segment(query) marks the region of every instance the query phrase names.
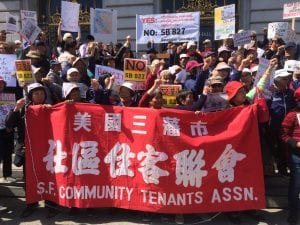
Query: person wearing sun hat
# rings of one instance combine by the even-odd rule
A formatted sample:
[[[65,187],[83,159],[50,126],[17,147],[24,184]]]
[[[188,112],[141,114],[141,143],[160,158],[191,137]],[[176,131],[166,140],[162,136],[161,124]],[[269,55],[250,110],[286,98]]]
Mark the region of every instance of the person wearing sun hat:
[[[119,87],[119,89],[118,93],[120,97],[122,107],[123,106],[130,107],[134,107],[138,106],[137,97],[135,90],[134,85],[132,82],[126,81]]]
[[[270,130],[269,134],[270,144],[270,148],[276,162],[276,172],[287,176],[288,170],[288,165],[286,157],[286,151],[285,146],[283,142],[280,137],[280,132],[281,124],[283,120],[287,113],[291,111],[296,105],[294,98],[294,91],[289,88],[289,86],[291,79],[291,72],[284,69],[280,69],[275,71],[274,80],[274,89],[271,94],[270,99],[268,99],[268,103],[270,115],[270,120],[269,124]]]
[[[281,138],[287,146],[289,151],[288,152],[290,171],[290,176],[288,194],[288,204],[289,214],[287,219],[288,225],[297,225],[299,218],[299,209],[300,201],[299,203],[300,185],[300,126],[300,116],[299,118],[300,110],[300,87],[294,92],[294,98],[296,102],[296,106],[294,110],[290,111],[285,117],[281,125]]]
[[[186,54],[189,56],[190,60],[195,60],[200,63],[204,62],[203,61],[202,57],[200,53],[198,53],[197,48],[197,46],[195,42],[193,41],[189,41],[187,44],[187,50]]]

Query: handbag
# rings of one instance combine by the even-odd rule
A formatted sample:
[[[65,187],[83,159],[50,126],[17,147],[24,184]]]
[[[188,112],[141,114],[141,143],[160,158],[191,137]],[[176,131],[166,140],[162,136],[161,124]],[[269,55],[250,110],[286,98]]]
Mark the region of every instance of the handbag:
[[[263,123],[268,122],[270,118],[269,111],[266,101],[266,100],[261,90],[257,87],[256,88],[256,97],[254,99],[254,104],[258,105],[257,106],[257,113],[258,121],[259,123]]]
[[[24,144],[16,144],[14,152],[15,152],[14,163],[14,164],[16,167],[20,167],[24,165],[25,161],[25,148]]]

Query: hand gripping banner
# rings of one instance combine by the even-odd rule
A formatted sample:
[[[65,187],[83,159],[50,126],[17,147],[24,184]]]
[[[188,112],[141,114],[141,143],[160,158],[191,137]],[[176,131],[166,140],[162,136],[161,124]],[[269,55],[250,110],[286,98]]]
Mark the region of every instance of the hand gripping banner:
[[[105,106],[81,103],[71,104],[62,103],[49,108],[42,106],[32,106],[28,108],[26,116],[26,202],[30,203],[42,200],[49,200],[68,207],[116,207],[137,210],[166,213],[195,213],[221,211],[230,211],[265,208],[264,186],[256,110],[256,106],[238,107],[218,112],[196,115],[192,112],[169,109],[156,110],[147,108],[133,108]]]

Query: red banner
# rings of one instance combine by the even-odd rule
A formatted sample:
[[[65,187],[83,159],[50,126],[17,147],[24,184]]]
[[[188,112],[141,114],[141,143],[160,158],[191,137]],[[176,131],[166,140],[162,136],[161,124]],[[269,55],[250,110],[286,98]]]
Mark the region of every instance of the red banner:
[[[27,109],[26,170],[26,199],[27,203],[43,200],[50,200],[67,207],[116,207],[137,210],[167,213],[195,213],[221,211],[227,211],[265,208],[264,187],[256,110],[256,106],[238,107],[219,112],[196,115],[192,112],[167,109],[156,110],[147,108],[134,108],[103,106],[83,103],[71,104],[62,103],[49,108],[42,106],[32,106]]]

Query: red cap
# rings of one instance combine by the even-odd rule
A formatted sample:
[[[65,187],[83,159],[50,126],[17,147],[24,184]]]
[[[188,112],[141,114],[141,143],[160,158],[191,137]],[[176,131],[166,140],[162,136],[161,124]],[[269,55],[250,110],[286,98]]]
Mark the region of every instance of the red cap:
[[[192,61],[188,61],[186,65],[186,70],[189,71],[190,71],[194,68],[198,67],[202,67],[204,63],[199,63],[195,60],[190,60]]]
[[[300,87],[296,89],[294,93],[294,97],[296,101],[300,101]]]
[[[232,81],[228,83],[225,87],[225,91],[228,97],[228,101],[232,101],[231,100],[237,93],[241,88],[245,87],[245,85],[240,82],[236,81]]]

